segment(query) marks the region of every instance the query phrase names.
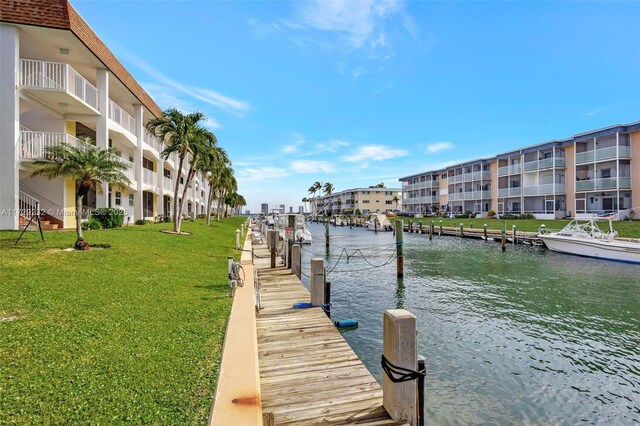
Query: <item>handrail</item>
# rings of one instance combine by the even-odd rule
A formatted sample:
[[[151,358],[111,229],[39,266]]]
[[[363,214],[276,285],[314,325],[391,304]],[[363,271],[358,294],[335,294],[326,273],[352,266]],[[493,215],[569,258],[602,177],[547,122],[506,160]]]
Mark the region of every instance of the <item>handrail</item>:
[[[30,192],[41,198],[43,198],[58,206],[62,207],[63,205],[60,203],[34,190],[28,186],[21,182],[20,185],[21,188],[25,189]],[[27,195],[30,195],[25,192],[23,192]],[[23,193],[22,189],[20,192]],[[37,200],[35,200],[39,202],[41,201]]]
[[[131,133],[135,135],[136,120],[121,107],[116,103],[109,98],[108,118],[117,123]]]

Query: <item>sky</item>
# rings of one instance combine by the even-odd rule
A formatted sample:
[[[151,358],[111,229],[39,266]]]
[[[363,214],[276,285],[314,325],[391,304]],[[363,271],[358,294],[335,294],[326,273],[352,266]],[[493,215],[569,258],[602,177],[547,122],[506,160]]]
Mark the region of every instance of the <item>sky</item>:
[[[259,211],[261,203],[299,207],[314,181],[331,182],[337,191],[383,183],[390,188],[400,188],[400,177],[620,123],[640,121],[640,2],[547,2],[313,1],[118,1],[72,0],[72,4],[162,109],[176,107],[186,112],[198,110],[207,114],[207,123],[231,158],[241,193],[252,211]]]

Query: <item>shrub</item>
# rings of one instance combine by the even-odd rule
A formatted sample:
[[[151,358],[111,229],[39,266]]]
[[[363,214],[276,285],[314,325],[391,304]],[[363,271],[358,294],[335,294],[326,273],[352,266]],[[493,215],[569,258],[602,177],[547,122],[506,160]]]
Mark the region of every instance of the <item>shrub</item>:
[[[493,210],[489,210],[487,214],[489,218],[495,218],[496,214],[497,213]]]
[[[91,230],[102,229],[102,225],[100,221],[94,217],[92,216],[86,221],[81,223],[81,226],[82,230]]]
[[[139,219],[135,221],[135,225],[145,225],[149,223],[151,222],[148,220],[143,219]]]
[[[95,217],[101,223],[102,227],[106,229],[111,228],[122,227],[124,220],[124,210],[119,209],[115,208],[98,208],[93,211],[92,217]]]
[[[529,213],[524,213],[519,216],[519,220],[520,219],[526,220],[535,219],[535,216],[533,214]]]

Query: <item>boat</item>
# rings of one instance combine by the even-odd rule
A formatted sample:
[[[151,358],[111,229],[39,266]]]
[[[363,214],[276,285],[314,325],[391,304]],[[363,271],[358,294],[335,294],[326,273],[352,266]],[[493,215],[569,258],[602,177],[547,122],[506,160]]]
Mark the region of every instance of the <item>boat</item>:
[[[569,254],[602,259],[630,263],[640,264],[640,239],[619,238],[609,218],[609,231],[602,231],[598,226],[595,219],[579,220],[574,219],[561,230],[556,232],[541,232],[537,235],[544,243],[547,248],[553,251]]]
[[[379,213],[373,213],[370,217],[365,223],[365,227],[370,230],[375,231],[389,231],[394,230],[392,226],[386,215]]]

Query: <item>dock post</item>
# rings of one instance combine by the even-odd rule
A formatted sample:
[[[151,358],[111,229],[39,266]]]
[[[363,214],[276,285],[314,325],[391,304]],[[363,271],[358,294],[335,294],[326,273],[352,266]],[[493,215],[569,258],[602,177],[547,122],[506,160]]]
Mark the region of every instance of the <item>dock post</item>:
[[[267,242],[271,257],[271,268],[276,268],[276,262],[277,246],[279,235],[278,231],[274,229],[269,229],[267,232]]]
[[[459,229],[460,231],[460,237],[463,237],[464,235],[464,227],[463,223],[460,223]]]
[[[325,281],[324,260],[321,258],[312,258],[311,261],[311,299],[310,301],[312,305],[324,305],[325,289]]]
[[[324,305],[326,305],[325,312],[330,319],[331,317],[331,307],[330,302],[331,304],[331,282],[325,282],[324,289]]]
[[[430,221],[429,234],[429,240],[432,240],[433,238],[434,225],[433,220]]]
[[[240,235],[241,231],[238,229],[236,229],[235,234],[235,249],[238,250],[241,248],[240,243]]]
[[[396,224],[395,229],[396,233],[397,257],[397,278],[403,278],[404,274],[404,267],[403,244],[403,222],[401,218],[400,220],[396,220]]]
[[[441,236],[443,231],[442,226],[442,220],[440,220],[439,223],[439,235]]]
[[[291,269],[292,265],[292,246],[294,242],[295,234],[295,216],[289,214],[288,219],[288,229],[285,233],[287,240],[287,268]]]
[[[515,246],[516,242],[516,237],[517,239],[516,232],[516,224],[512,225],[512,233],[513,243]]]
[[[403,309],[393,309],[384,311],[383,324],[383,355],[389,363],[395,366],[413,371],[417,369],[416,319],[414,315]],[[389,378],[387,374],[383,374],[383,405],[393,420],[406,422],[411,425],[417,425],[417,388],[415,380],[395,383]]]
[[[374,233],[377,234],[377,216],[374,220]]]
[[[503,222],[502,225],[502,239],[501,243],[502,251],[505,251],[506,249],[506,222]]]
[[[293,244],[291,247],[291,272],[295,275],[300,279],[301,277],[301,248],[300,244]]]
[[[487,239],[487,225],[486,222],[483,226],[483,230],[485,242]]]
[[[412,224],[413,226],[411,219],[408,219],[408,233],[413,233],[413,228]]]
[[[419,221],[419,234],[422,234],[423,232],[422,225],[422,221]]]
[[[327,253],[329,253],[330,247],[330,239],[329,222],[327,219],[325,222],[325,248]]]

